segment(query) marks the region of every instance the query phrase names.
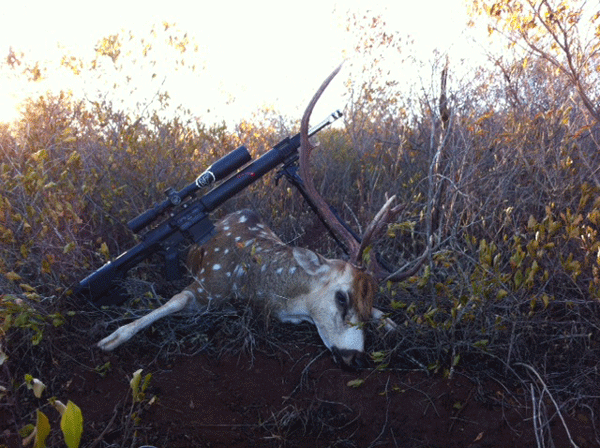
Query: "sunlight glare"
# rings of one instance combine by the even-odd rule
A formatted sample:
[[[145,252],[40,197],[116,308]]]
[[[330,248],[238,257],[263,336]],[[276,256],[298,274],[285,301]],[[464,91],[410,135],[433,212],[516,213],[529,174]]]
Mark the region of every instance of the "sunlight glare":
[[[74,0],[59,0],[51,3],[39,2],[39,8],[31,8],[20,2],[10,2],[7,13],[12,19],[0,32],[0,52],[12,46],[33,61],[52,61],[51,67],[58,67],[61,56],[66,53],[89,59],[99,39],[117,33],[133,31],[135,36],[147,36],[152,25],[170,21],[201,45],[199,56],[206,67],[191,75],[179,73],[169,66],[168,56],[156,70],[158,79],[167,81],[164,86],[170,95],[172,104],[182,105],[204,121],[236,123],[263,107],[272,107],[284,116],[298,116],[324,77],[345,57],[353,53],[353,43],[345,29],[350,11],[359,14],[380,14],[392,32],[414,39],[413,51],[427,62],[436,46],[442,52],[455,51],[466,22],[465,8],[462,0],[428,0],[416,3],[408,0],[373,0],[367,6],[359,0],[306,0],[300,8],[294,8],[285,2],[270,0],[219,2],[209,4],[180,0],[165,3],[107,0],[94,14],[94,20],[89,21],[88,11]],[[135,78],[135,93],[113,90],[111,81],[96,85],[56,73],[47,73],[51,79],[37,86],[41,94],[47,89],[73,91],[75,95],[112,95],[116,99],[132,103],[149,104],[156,95],[158,82],[150,82],[151,73]],[[18,115],[16,106],[32,93],[22,86],[6,85],[0,77],[0,120],[14,120]],[[342,107],[347,92],[343,81],[336,80],[318,105],[315,114],[320,116]],[[392,71],[400,83],[419,82],[418,76],[404,68],[393,67]],[[463,47],[460,57],[471,54],[473,50]]]
[[[17,120],[19,116],[19,112],[18,107],[22,100],[21,96],[18,91],[16,86],[12,83],[6,80],[2,80],[0,83],[0,123],[10,124]]]

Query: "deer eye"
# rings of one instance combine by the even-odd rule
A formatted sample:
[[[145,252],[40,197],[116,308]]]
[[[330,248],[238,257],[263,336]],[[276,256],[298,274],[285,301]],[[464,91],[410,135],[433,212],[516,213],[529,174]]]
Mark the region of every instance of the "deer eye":
[[[343,307],[347,307],[348,303],[347,302],[347,295],[340,291],[337,291],[335,295],[335,299],[338,304]]]

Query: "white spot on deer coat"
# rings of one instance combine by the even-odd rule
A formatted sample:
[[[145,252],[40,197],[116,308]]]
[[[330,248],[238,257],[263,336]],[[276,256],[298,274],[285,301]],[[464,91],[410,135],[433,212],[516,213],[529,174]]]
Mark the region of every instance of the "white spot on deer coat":
[[[221,269],[221,265],[219,264],[214,264],[212,268],[215,272],[216,271]]]
[[[239,221],[237,222],[242,223],[246,222],[248,218],[247,217],[246,215],[242,215],[239,220]]]

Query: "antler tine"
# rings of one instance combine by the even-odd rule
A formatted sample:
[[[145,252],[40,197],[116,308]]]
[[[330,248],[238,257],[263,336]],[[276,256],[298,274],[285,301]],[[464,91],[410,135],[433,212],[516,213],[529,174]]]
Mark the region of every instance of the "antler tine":
[[[360,246],[347,229],[338,221],[329,208],[326,202],[317,191],[314,186],[313,179],[310,173],[310,155],[314,147],[309,143],[308,130],[310,117],[315,105],[333,78],[337,75],[341,68],[341,63],[324,81],[311,100],[305,111],[302,119],[300,131],[301,139],[301,143],[299,151],[299,169],[300,175],[304,182],[307,193],[313,201],[323,218],[342,240],[346,243],[352,262],[356,264],[360,262],[359,254],[360,252]]]
[[[363,253],[373,238],[381,232],[383,228],[403,210],[405,206],[401,204],[392,208],[392,204],[396,197],[395,195],[386,200],[385,204],[381,208],[367,227],[363,235],[358,256],[362,259]],[[370,256],[368,269],[376,280],[380,282],[384,282],[388,281],[397,282],[401,281],[414,274],[425,260],[424,257],[419,260],[414,267],[408,271],[404,272],[405,267],[391,274],[388,270],[383,268],[378,261],[376,256]]]
[[[409,268],[410,263],[408,263],[394,272],[385,276],[383,276],[379,279],[383,282],[391,281],[392,282],[400,282],[414,275],[420,268],[429,257],[429,255],[432,249],[429,247],[427,247],[419,259]]]
[[[374,235],[378,233],[381,229],[389,220],[396,209],[391,209],[391,206],[396,197],[395,195],[386,201],[386,202],[381,208],[367,227],[363,235],[358,254],[361,260],[364,251],[372,239]]]

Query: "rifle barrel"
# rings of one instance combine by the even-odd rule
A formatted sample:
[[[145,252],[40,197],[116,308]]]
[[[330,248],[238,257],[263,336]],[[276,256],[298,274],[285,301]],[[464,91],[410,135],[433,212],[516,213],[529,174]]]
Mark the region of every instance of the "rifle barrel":
[[[328,116],[325,120],[309,129],[308,133],[309,137],[314,135],[324,128],[331,124],[338,119],[343,115],[341,111],[340,110],[336,110]]]

